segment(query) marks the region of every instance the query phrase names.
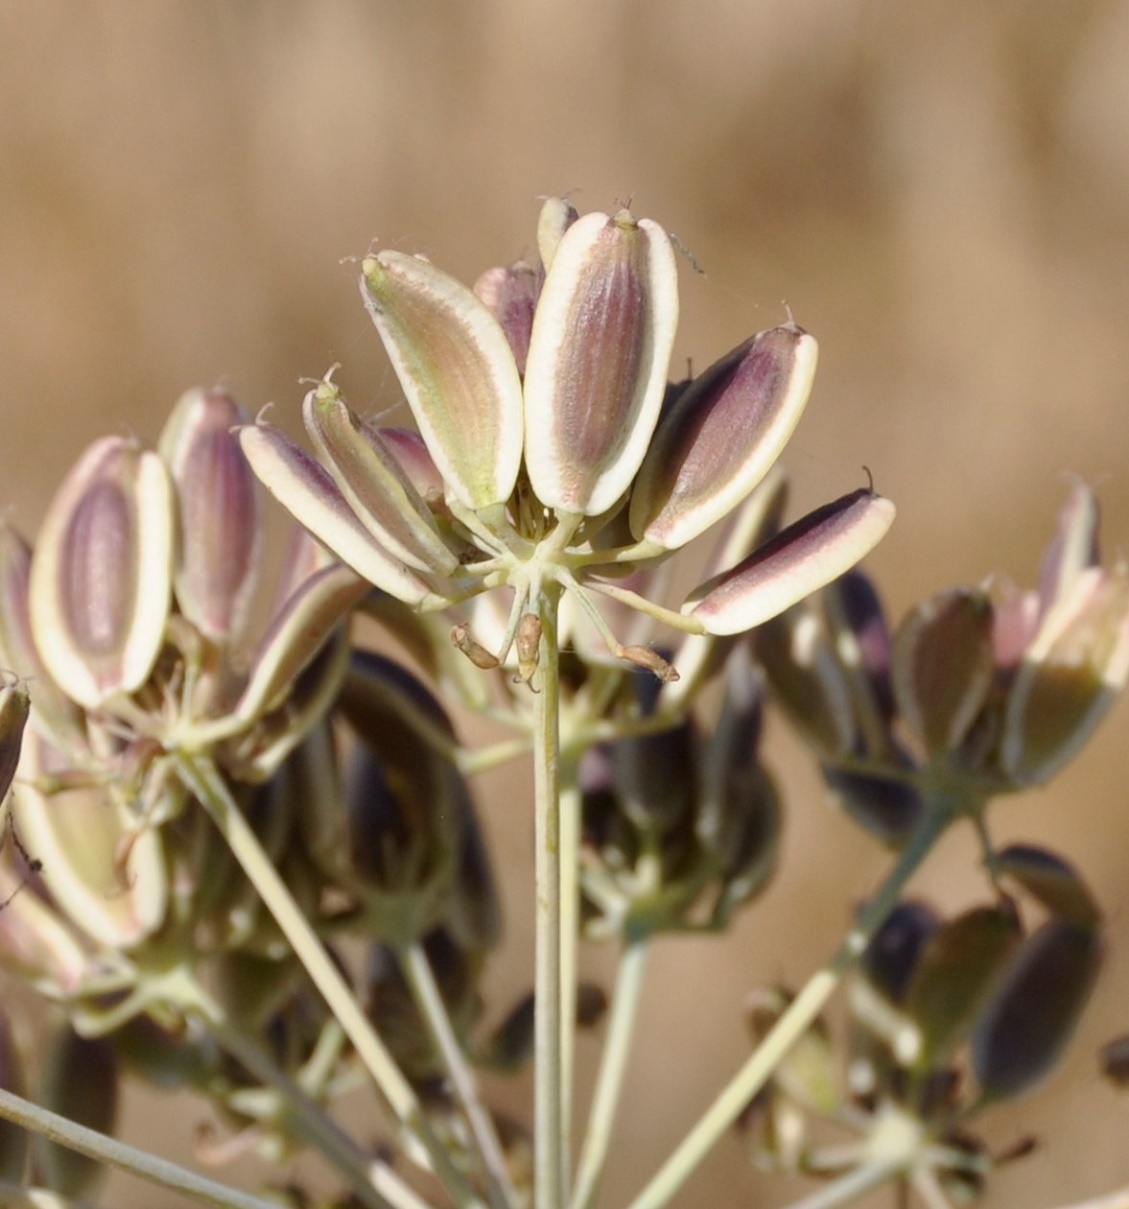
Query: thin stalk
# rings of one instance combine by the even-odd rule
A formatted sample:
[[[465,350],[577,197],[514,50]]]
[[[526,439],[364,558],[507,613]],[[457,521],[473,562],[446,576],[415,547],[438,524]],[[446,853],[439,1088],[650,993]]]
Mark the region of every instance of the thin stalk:
[[[1129,1186],[1112,1193],[1101,1195],[1095,1198],[1063,1207],[1063,1209],[1129,1209]]]
[[[561,1150],[566,1162],[570,1159],[573,1109],[578,971],[579,914],[579,855],[581,824],[581,797],[577,759],[562,755],[560,762],[560,785],[559,794],[560,828],[559,862],[560,870],[560,968],[562,1032],[561,1039]]]
[[[322,1155],[347,1182],[360,1203],[373,1209],[388,1209],[398,1203],[394,1198],[378,1192],[374,1186],[374,1170],[377,1166],[358,1144],[345,1134],[314,1100],[267,1056],[258,1045],[227,1020],[218,1005],[206,1004],[202,1010],[206,1026],[219,1045],[261,1082],[279,1092],[284,1098],[296,1132]],[[394,1181],[402,1183],[399,1176],[391,1173]]]
[[[741,1113],[753,1096],[762,1088],[788,1051],[811,1025],[896,904],[905,886],[940,836],[958,814],[959,804],[937,797],[879,890],[858,916],[850,932],[826,964],[812,976],[754,1052],[638,1196],[631,1203],[628,1209],[658,1209],[668,1203]]]
[[[826,1185],[818,1191],[790,1205],[787,1209],[832,1209],[848,1203],[891,1178],[899,1170],[900,1163],[871,1163],[855,1168]]]
[[[481,1205],[428,1121],[413,1090],[370,1023],[344,979],[290,893],[239,808],[221,775],[208,758],[181,753],[176,756],[176,768],[185,785],[203,804],[306,971],[353,1044],[361,1060],[403,1126],[422,1142],[437,1176],[462,1209]]]
[[[559,712],[560,698],[558,626],[559,587],[553,583],[546,585],[536,599],[541,625],[532,746],[534,761],[535,857],[535,1068],[534,1113],[535,1203],[537,1209],[563,1209],[565,1194],[565,1158],[562,1123],[562,990]]]
[[[491,1202],[498,1209],[512,1209],[517,1200],[501,1145],[491,1116],[483,1102],[474,1072],[467,1060],[458,1041],[428,958],[420,943],[408,945],[401,955],[404,971],[413,996],[441,1058],[457,1100],[465,1115],[478,1150],[491,1192]]]
[[[0,1116],[65,1147],[138,1177],[154,1185],[168,1189],[221,1209],[277,1209],[277,1202],[260,1198],[199,1175],[185,1168],[79,1124],[32,1103],[4,1089],[0,1089]]]
[[[612,1000],[607,1036],[602,1055],[574,1190],[569,1209],[591,1209],[598,1197],[610,1144],[615,1115],[618,1106],[640,999],[646,962],[650,947],[648,936],[629,938],[620,958]]]

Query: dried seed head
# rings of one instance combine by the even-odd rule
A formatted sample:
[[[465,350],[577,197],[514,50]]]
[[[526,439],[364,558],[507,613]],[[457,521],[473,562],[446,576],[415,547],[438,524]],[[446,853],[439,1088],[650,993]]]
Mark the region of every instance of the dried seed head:
[[[642,461],[661,408],[678,313],[677,274],[669,238],[657,224],[622,211],[615,216],[588,214],[574,223],[561,240],[544,285],[535,315],[525,378],[525,460],[532,488],[542,504],[566,513],[597,515],[611,507],[626,491]]]
[[[48,510],[32,562],[30,584],[31,619],[36,645],[53,679],[81,706],[96,707],[115,694],[133,692],[146,680],[159,651],[170,606],[174,507],[168,475],[159,457],[120,437],[109,437],[93,443],[67,477]]]

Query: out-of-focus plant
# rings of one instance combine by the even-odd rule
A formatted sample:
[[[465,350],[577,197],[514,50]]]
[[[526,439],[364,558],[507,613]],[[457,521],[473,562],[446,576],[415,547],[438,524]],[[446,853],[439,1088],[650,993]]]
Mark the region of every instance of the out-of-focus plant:
[[[583,215],[552,199],[538,223],[539,262],[489,270],[470,290],[423,259],[385,250],[362,261],[361,293],[396,371],[416,429],[379,427],[356,415],[328,374],[302,405],[312,454],[217,390],[189,392],[176,407],[154,452],[120,436],[94,443],[60,487],[33,548],[6,526],[0,538],[0,789],[8,799],[0,883],[0,961],[52,1006],[38,1070],[0,1019],[0,1115],[51,1138],[29,1152],[20,1129],[0,1129],[0,1196],[62,1206],[89,1200],[107,1163],[216,1204],[587,1209],[600,1199],[649,950],[670,934],[723,930],[765,887],[777,862],[785,803],[759,755],[762,712],[776,704],[811,746],[845,809],[899,853],[887,878],[851,922],[843,944],[800,991],[761,991],[750,1003],[755,1052],[632,1202],[632,1209],[662,1206],[736,1122],[759,1163],[831,1178],[803,1206],[835,1206],[888,1179],[937,1209],[978,1188],[994,1162],[966,1125],[988,1103],[1018,1094],[1052,1067],[1089,995],[1103,947],[1100,909],[1063,858],[1032,847],[993,848],[985,816],[992,797],[1047,780],[1076,753],[1129,676],[1129,576],[1098,560],[1096,502],[1084,486],[1072,492],[1036,593],[960,588],[921,604],[892,636],[859,561],[889,529],[894,507],[865,487],[783,527],[785,481],[774,465],[804,410],[815,374],[816,342],[791,320],[746,341],[689,382],[667,382],[678,307],[674,248],[661,226],[628,213]],[[186,1171],[112,1138],[119,1070],[206,1095],[230,1131],[200,1144],[211,1163],[251,1151],[277,1164],[313,1148],[338,1175],[335,1192],[276,1182],[254,1195]],[[487,1011],[482,978],[503,926],[472,786],[474,774],[522,756],[531,760],[537,957],[528,993]],[[970,818],[983,838],[988,902],[952,919],[903,896],[910,878],[948,826]],[[251,643],[265,541],[260,481],[298,523],[267,625]],[[575,1033],[603,1021],[605,1050],[582,1138],[572,1139]],[[340,1097],[367,1085],[385,1110],[389,1133],[376,1147],[347,1133],[333,1114]],[[672,557],[718,527],[704,582],[674,607],[666,598]],[[517,1122],[495,1111],[482,1077],[533,1066],[530,1118]],[[611,993],[577,982],[579,944],[615,942],[621,958]],[[360,646],[350,619],[374,618],[402,653],[394,658]],[[463,715],[487,716],[510,737],[473,749],[459,735]],[[822,1009],[846,982],[853,1024],[840,1048]],[[823,1117],[859,1135],[835,1148],[808,1139],[808,1121]]]

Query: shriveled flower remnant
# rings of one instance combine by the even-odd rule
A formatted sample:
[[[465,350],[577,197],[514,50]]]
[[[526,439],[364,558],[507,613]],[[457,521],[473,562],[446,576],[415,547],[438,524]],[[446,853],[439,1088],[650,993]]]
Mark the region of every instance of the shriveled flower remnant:
[[[242,433],[243,449],[262,480],[304,526],[358,573],[394,597],[424,611],[445,608],[502,586],[514,594],[501,635],[488,648],[472,626],[457,628],[454,639],[484,667],[506,660],[514,648],[523,679],[536,667],[542,597],[570,593],[604,636],[612,653],[671,677],[667,662],[644,646],[622,644],[608,629],[591,593],[623,601],[692,634],[732,635],[757,625],[842,573],[875,545],[893,521],[893,505],[868,490],[856,491],[806,517],[759,550],[746,547],[764,531],[748,527],[727,552],[734,560],[688,596],[676,613],[613,581],[664,559],[741,505],[765,478],[801,416],[816,367],[816,342],[792,322],[752,337],[689,383],[667,385],[678,311],[675,257],[669,237],[656,223],[627,213],[578,215],[568,203],[551,199],[542,210],[538,231],[542,267],[519,264],[485,273],[472,291],[419,257],[386,250],[363,261],[362,295],[391,358],[420,433],[371,426],[352,412],[329,379],[307,395],[302,414],[319,459],[317,463],[264,421]]]

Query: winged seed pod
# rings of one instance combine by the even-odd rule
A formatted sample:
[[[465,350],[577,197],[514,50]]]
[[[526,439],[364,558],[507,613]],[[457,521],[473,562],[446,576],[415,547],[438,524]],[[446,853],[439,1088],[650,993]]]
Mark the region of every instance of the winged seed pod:
[[[637,541],[653,543],[658,549],[672,550],[683,546],[728,513],[749,495],[776,461],[799,420],[810,394],[817,361],[816,341],[792,323],[755,335],[698,376],[661,417],[632,493],[630,512],[631,530]]]
[[[14,816],[23,845],[44,865],[55,904],[76,928],[108,949],[132,949],[154,933],[165,919],[168,896],[168,876],[162,838],[154,827],[138,828],[137,814],[104,784],[88,784],[48,794],[39,787],[58,769],[58,755],[33,731],[28,732],[21,771],[27,782],[14,802]]]
[[[522,386],[507,337],[487,307],[466,287],[420,258],[387,250],[362,262],[362,295],[396,371],[413,414],[434,459],[451,491],[467,508],[480,509],[506,502],[514,488],[522,453]]]
[[[830,582],[855,565],[885,535],[894,519],[894,504],[862,488],[820,508],[794,523],[735,567],[698,587],[682,605],[682,613],[701,622],[706,631],[724,636],[755,628]]]
[[[953,589],[919,604],[904,618],[895,636],[893,654],[893,684],[900,711],[932,755],[957,750],[986,701],[993,684],[993,607],[985,592],[977,590]]]
[[[625,210],[612,217],[595,212],[575,221],[561,239],[541,293],[533,325],[525,377],[525,463],[534,492],[545,505],[565,513],[599,515],[625,494],[647,451],[662,403],[678,315],[677,277],[673,250],[666,232],[649,220],[636,220]]]
[[[174,505],[168,474],[160,458],[123,437],[106,437],[92,444],[63,482],[48,510],[33,556],[30,579],[31,620],[35,643],[51,676],[74,701],[87,708],[98,707],[115,694],[132,692],[147,679],[162,642],[171,599]]]
[[[249,421],[246,411],[226,391],[194,389],[181,396],[159,438],[158,449],[175,485],[179,526],[174,584],[178,609],[203,634],[222,645],[237,643],[244,635],[250,606],[260,579],[264,530],[261,519],[261,488],[241,452],[233,429]]]
[[[0,806],[4,802],[18,766],[24,733],[30,711],[30,700],[26,685],[10,672],[0,668]]]

